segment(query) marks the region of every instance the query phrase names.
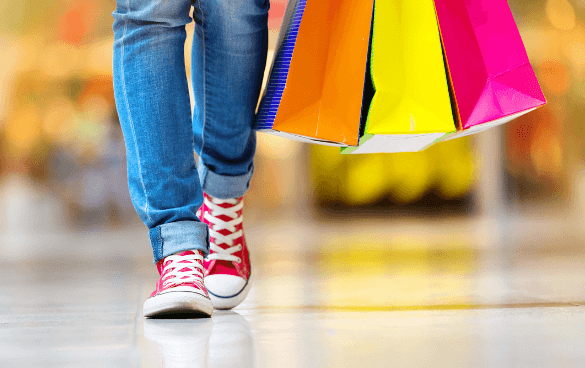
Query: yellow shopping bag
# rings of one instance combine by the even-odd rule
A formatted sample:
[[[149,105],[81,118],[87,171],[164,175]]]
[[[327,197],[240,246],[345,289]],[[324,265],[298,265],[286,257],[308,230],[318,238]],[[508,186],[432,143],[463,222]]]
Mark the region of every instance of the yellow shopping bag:
[[[362,135],[357,147],[342,148],[342,153],[349,154],[387,152],[402,152],[419,151],[431,145],[446,134],[456,130],[436,13],[433,0],[385,0],[375,2],[375,7],[370,48],[369,71],[366,81],[362,119]]]

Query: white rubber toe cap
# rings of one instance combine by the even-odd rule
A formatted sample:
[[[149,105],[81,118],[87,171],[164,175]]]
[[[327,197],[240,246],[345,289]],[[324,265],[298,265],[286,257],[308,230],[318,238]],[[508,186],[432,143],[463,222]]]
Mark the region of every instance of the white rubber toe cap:
[[[211,301],[215,309],[230,309],[240,304],[246,298],[251,286],[250,278],[247,283],[243,278],[232,275],[209,275],[204,278],[204,282],[209,292]]]
[[[231,275],[218,274],[216,275],[210,275],[205,277],[204,280],[205,285],[209,292],[219,297],[228,298],[233,297],[240,293],[244,288],[247,282],[242,277]]]

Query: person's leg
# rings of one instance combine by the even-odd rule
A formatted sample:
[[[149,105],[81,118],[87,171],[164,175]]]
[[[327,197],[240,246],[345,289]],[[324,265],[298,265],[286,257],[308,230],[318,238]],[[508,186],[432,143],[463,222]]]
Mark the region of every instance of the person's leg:
[[[207,252],[207,226],[196,217],[196,211],[201,206],[203,198],[193,153],[194,148],[189,95],[184,60],[185,25],[191,22],[189,0],[177,0],[165,2],[150,0],[117,0],[117,8],[114,14],[114,55],[113,66],[115,98],[126,146],[129,188],[132,201],[141,219],[149,228],[155,263],[161,259],[176,252],[194,248]]]
[[[193,118],[193,127],[196,152],[200,159],[198,167],[203,191],[216,198],[235,198],[243,196],[248,188],[253,169],[253,160],[256,144],[256,137],[252,127],[266,62],[268,42],[268,31],[267,27],[269,0],[194,0],[194,14],[196,25],[192,51],[192,74],[195,103]]]
[[[243,301],[249,291],[251,270],[246,242],[243,234],[242,219],[243,195],[247,191],[252,174],[256,137],[252,127],[266,62],[268,38],[267,22],[268,18],[269,0],[194,0],[194,15],[196,26],[192,52],[192,73],[195,102],[193,117],[193,127],[196,151],[200,159],[198,168],[205,199],[201,211],[201,220],[209,225],[211,242],[210,253],[205,262],[205,281],[215,308],[231,308]]]
[[[194,148],[189,95],[184,60],[185,25],[191,21],[189,16],[190,0],[159,1],[155,0],[117,0],[117,7],[114,13],[114,58],[113,62],[115,99],[125,141],[128,166],[128,178],[131,198],[140,217],[149,229],[150,239],[160,277],[155,290],[144,305],[144,316],[152,316],[167,313],[187,312],[211,315],[213,308],[206,289],[203,284],[203,257],[208,251],[209,238],[207,225],[199,221],[195,213],[202,203],[203,197],[193,152]]]

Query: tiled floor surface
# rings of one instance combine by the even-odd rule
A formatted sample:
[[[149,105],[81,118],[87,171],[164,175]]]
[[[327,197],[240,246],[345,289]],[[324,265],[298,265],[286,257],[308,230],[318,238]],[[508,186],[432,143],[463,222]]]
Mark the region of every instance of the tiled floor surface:
[[[157,274],[148,257],[146,234],[129,232],[112,234],[96,232],[92,234],[68,234],[67,246],[75,250],[75,244],[87,248],[82,253],[39,250],[42,257],[25,257],[0,264],[0,367],[402,367],[585,367],[585,247],[578,239],[564,236],[528,247],[517,242],[487,248],[431,235],[415,247],[383,246],[385,239],[364,238],[338,247],[334,238],[315,237],[328,244],[307,243],[310,237],[299,235],[300,245],[287,247],[267,244],[253,248],[254,286],[247,300],[233,311],[216,311],[211,319],[170,319],[148,320],[141,315],[142,302],[152,290]],[[119,252],[109,244],[115,238],[119,242],[145,250],[139,257],[132,257],[132,252]],[[37,247],[43,248],[43,239],[39,237]],[[258,241],[260,235],[252,233],[251,239]]]

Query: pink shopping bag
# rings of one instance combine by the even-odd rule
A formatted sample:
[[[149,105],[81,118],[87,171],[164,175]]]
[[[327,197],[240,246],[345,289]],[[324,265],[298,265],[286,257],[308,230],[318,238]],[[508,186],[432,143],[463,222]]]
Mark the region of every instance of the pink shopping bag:
[[[449,139],[479,132],[493,126],[505,123],[547,103],[529,60],[518,29],[506,0],[435,0],[436,9],[448,70],[456,107],[455,115],[458,121],[458,132],[450,134],[444,138]]]

